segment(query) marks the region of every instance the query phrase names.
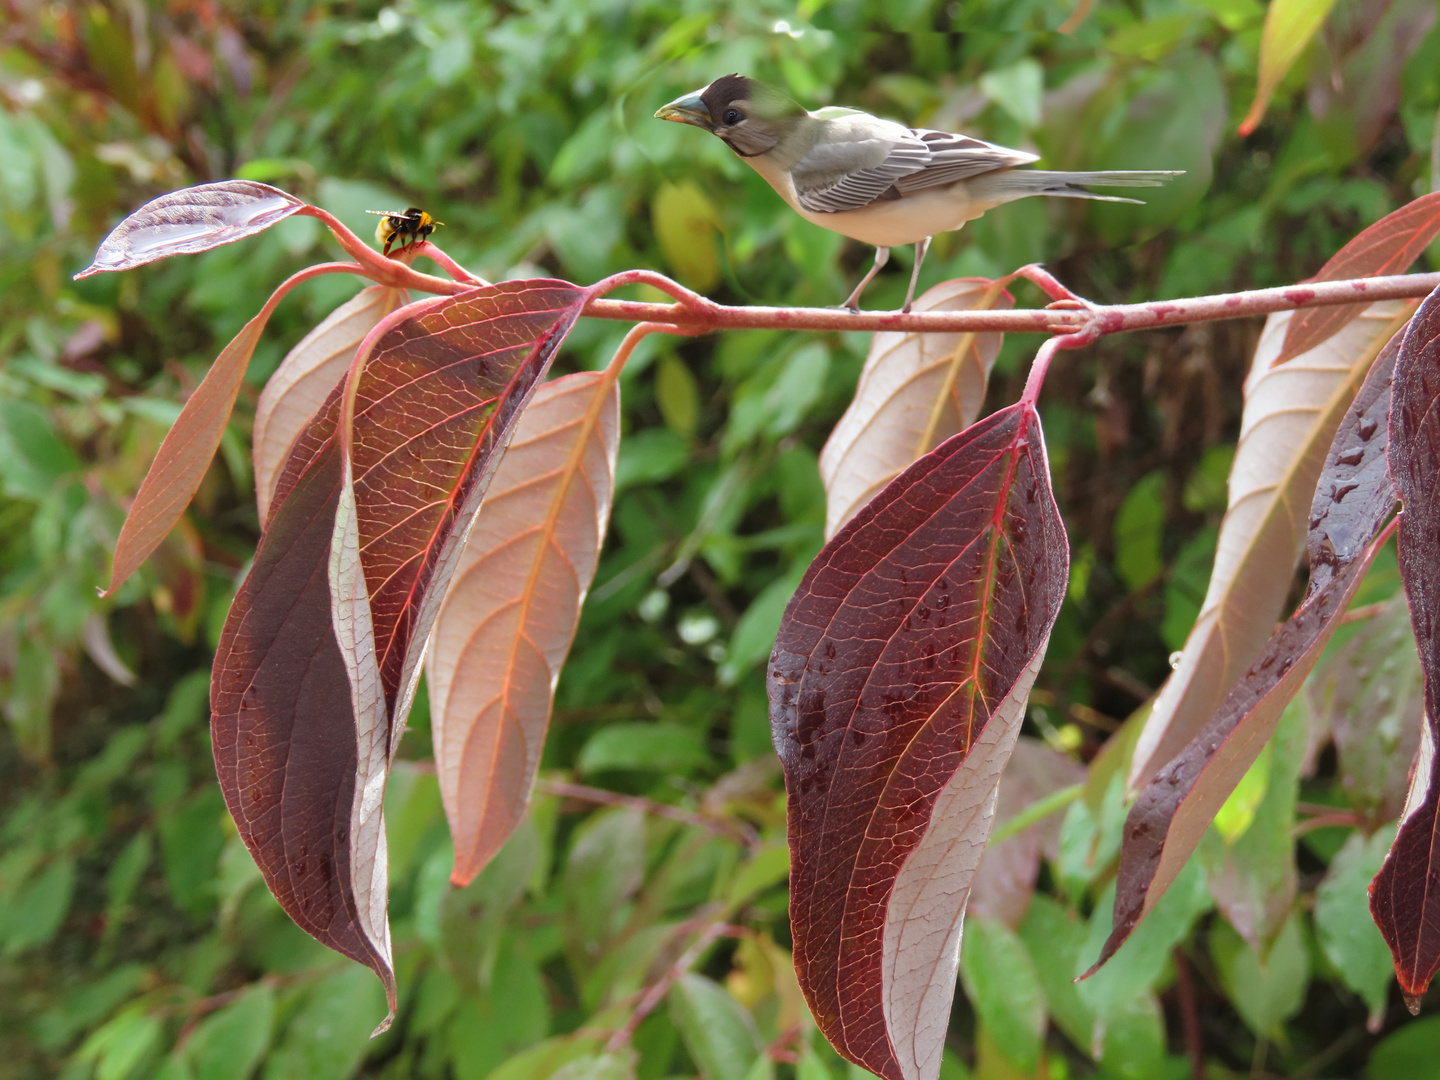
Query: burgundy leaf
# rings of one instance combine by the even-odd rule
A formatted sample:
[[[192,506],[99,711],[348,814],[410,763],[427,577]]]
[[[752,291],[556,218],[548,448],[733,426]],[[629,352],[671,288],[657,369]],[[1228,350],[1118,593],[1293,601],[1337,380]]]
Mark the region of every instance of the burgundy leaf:
[[[821,1030],[845,1057],[890,1080],[935,1080],[955,982],[961,922],[973,875],[991,828],[999,777],[1023,718],[1024,704],[1066,588],[1069,546],[1051,491],[1038,414],[1024,401],[976,423],[912,465],[871,500],[820,552],[786,610],[768,672],[772,730],[786,776],[791,861],[791,915],[797,976]]]
[[[258,545],[255,560],[231,607],[215,658],[211,700],[213,751],[221,787],[240,834],[281,906],[301,928],[329,947],[374,969],[383,981],[393,1011],[395,990],[384,911],[384,859],[381,853],[378,883],[374,855],[362,861],[352,844],[357,766],[356,723],[351,711],[349,680],[332,625],[329,587],[326,571],[343,475],[335,433],[339,409],[338,389],[310,427],[287,467],[289,485]],[[379,920],[370,900],[379,884]]]
[[[339,385],[297,441],[281,475],[252,570],[236,595],[217,653],[212,691],[214,750],[221,785],[240,832],[272,891],[296,923],[323,943],[374,968],[395,1003],[386,914],[386,856],[382,809],[385,774],[413,686],[423,645],[471,518],[522,406],[590,294],[562,282],[509,282],[402,309],[380,323],[350,380]],[[353,414],[352,461],[345,460],[342,420]]]
[[[1440,290],[1425,299],[1407,330],[1395,369],[1394,401],[1389,418],[1389,465],[1405,509],[1399,523],[1398,548],[1399,563],[1424,677],[1425,725],[1400,828],[1384,863],[1371,888],[1371,912],[1392,951],[1400,987],[1412,1013],[1440,965],[1440,860],[1436,855],[1436,839],[1440,832],[1440,758],[1435,754],[1437,720],[1440,716],[1440,490],[1436,480],[1440,467],[1440,297]]]
[[[127,270],[175,255],[197,253],[246,238],[268,228],[307,206],[304,202],[275,187],[251,181],[229,180],[175,191],[150,201],[124,219],[102,242],[91,265],[74,276],[78,279],[102,272]]]
[[[1396,335],[1380,353],[1335,434],[1313,499],[1309,521],[1310,584],[1302,604],[1273,637],[1209,722],[1142,790],[1124,825],[1111,934],[1090,973],[1115,954],[1141,919],[1152,910],[1185,865],[1215,815],[1271,737],[1284,710],[1323,651],[1380,544],[1377,539],[1395,504],[1395,491],[1385,467],[1385,417],[1389,409],[1391,380],[1401,335]]]
[[[1421,196],[1362,231],[1330,259],[1313,279],[1318,282],[1403,273],[1419,256],[1440,231],[1440,191]],[[1335,305],[1298,310],[1290,321],[1281,351],[1272,366],[1278,366],[1324,342],[1366,309],[1367,303]]]
[[[512,281],[413,306],[418,312],[384,332],[352,381],[350,476],[336,521],[336,543],[330,576],[342,649],[351,663],[357,720],[368,707],[383,711],[386,728],[396,740],[419,675],[423,648],[487,486],[523,407],[591,293],[566,282],[539,279]]]

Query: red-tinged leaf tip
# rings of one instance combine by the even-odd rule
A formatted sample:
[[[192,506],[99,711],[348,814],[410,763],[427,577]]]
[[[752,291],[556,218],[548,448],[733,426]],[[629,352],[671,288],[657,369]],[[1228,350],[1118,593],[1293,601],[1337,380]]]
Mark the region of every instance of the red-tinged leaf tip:
[[[786,773],[791,860],[791,915],[797,976],[821,1030],[844,1057],[890,1080],[934,1080],[954,989],[963,909],[992,822],[995,788],[1023,716],[1024,703],[1067,584],[1068,543],[1052,496],[1037,414],[1023,402],[994,414],[945,442],[886,486],[827,544],[810,568],[784,614],[768,674],[773,736]]]
[[[1440,495],[1435,480],[1440,464],[1440,296],[1440,289],[1421,304],[1405,334],[1396,363],[1388,432],[1388,465],[1404,506],[1398,528],[1398,560],[1424,678],[1425,717],[1422,738],[1400,827],[1371,890],[1371,914],[1391,950],[1399,983],[1413,1012],[1440,966],[1440,859],[1437,855],[1440,821],[1440,759],[1435,753],[1440,705]]]
[[[1270,738],[1284,710],[1323,651],[1380,546],[1389,538],[1385,523],[1395,506],[1395,489],[1386,470],[1384,418],[1390,410],[1392,374],[1400,346],[1394,340],[1378,356],[1335,433],[1313,498],[1310,519],[1311,580],[1302,605],[1270,640],[1245,676],[1231,689],[1213,718],[1141,791],[1126,820],[1123,831],[1111,933],[1095,963],[1080,978],[1088,978],[1117,952],[1143,917],[1152,910],[1185,865],[1215,815]]]
[[[273,186],[250,181],[229,180],[187,188],[155,198],[125,218],[102,242],[91,265],[74,276],[78,280],[98,273],[126,270],[175,255],[196,253],[246,238],[268,228],[305,207],[306,203]]]

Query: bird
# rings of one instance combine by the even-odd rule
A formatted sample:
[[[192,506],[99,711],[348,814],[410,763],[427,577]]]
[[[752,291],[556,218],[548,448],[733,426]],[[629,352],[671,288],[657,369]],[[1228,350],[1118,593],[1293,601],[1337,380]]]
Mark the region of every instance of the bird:
[[[1029,196],[1042,195],[1133,203],[1141,200],[1091,193],[1086,187],[1156,187],[1183,171],[1119,171],[1063,172],[1016,168],[1040,159],[1037,155],[992,144],[964,134],[904,126],[854,108],[828,107],[811,112],[784,94],[749,77],[734,72],[660,107],[655,118],[697,126],[719,137],[807,221],[876,248],[875,262],[842,306],[858,312],[862,291],[888,261],[890,247],[914,243],[916,255],[903,311],[910,311],[922,262],[934,235],[958,229],[998,205]]]

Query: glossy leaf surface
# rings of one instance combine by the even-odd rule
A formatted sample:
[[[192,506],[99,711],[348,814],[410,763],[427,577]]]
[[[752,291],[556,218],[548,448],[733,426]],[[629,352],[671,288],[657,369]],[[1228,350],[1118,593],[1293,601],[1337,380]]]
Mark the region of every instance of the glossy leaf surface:
[[[791,917],[798,979],[821,1029],[843,1055],[890,1080],[934,1080],[953,995],[961,924],[973,875],[991,827],[999,776],[1019,730],[1025,702],[1066,587],[1069,548],[1050,488],[1038,416],[1028,404],[1018,404],[987,417],[905,470],[828,543],[808,570],[782,621],[768,676],[773,737],[786,774],[791,854]]]
[[[253,434],[253,457],[256,495],[261,523],[267,520],[274,489],[292,446],[344,375],[366,335],[387,315],[405,301],[405,292],[382,286],[368,286],[330,313],[291,350],[267,382],[257,404]]]
[[[1360,233],[1331,258],[1315,276],[1314,281],[1332,281],[1405,272],[1440,232],[1440,192],[1433,192],[1422,196],[1386,216]],[[1271,363],[1278,366],[1318,346],[1363,312],[1366,304],[1324,306],[1297,311],[1289,322],[1281,352]]]
[[[276,488],[275,506],[250,573],[236,595],[216,657],[212,694],[214,752],[223,790],[240,832],[276,897],[301,927],[329,946],[372,967],[395,1000],[385,913],[387,864],[381,802],[395,730],[393,708],[407,706],[414,685],[399,686],[400,672],[413,672],[466,529],[529,391],[552,358],[587,294],[563,282],[513,282],[431,302],[377,326],[370,359],[353,373],[353,465],[343,455],[346,384],[341,385],[298,440]],[[370,609],[367,574],[375,562],[361,562],[357,535],[380,563],[383,585],[405,574],[405,593],[374,589],[390,606]],[[374,645],[379,640],[391,651],[386,665]]]
[[[1378,304],[1315,350],[1281,367],[1273,366],[1290,314],[1271,316],[1258,344],[1247,383],[1239,443],[1230,475],[1228,508],[1220,532],[1213,571],[1199,615],[1182,648],[1179,665],[1160,690],[1135,752],[1128,783],[1136,791],[1187,745],[1216,712],[1226,695],[1258,656],[1280,618],[1307,527],[1307,513],[1335,430],[1376,355],[1401,325],[1408,309],[1401,303]]]
[[[126,217],[102,242],[91,265],[76,275],[78,279],[102,272],[127,270],[175,255],[198,253],[257,234],[307,206],[304,202],[271,185],[243,180],[230,180],[181,189],[153,199]]]
[[[1371,889],[1371,911],[1392,953],[1399,985],[1412,1012],[1418,1012],[1419,1001],[1440,966],[1440,865],[1435,844],[1440,822],[1440,757],[1435,754],[1437,720],[1440,716],[1440,490],[1436,483],[1440,462],[1440,294],[1433,294],[1423,302],[1407,331],[1395,367],[1394,400],[1389,419],[1389,467],[1404,507],[1399,526],[1398,551],[1401,572],[1424,677],[1425,724],[1397,837]]]
[[[514,437],[490,485],[436,623],[427,668],[436,763],[457,856],[451,880],[462,886],[488,862],[521,820],[529,800],[550,715],[553,690],[576,629],[583,599],[594,574],[610,508],[619,431],[619,384],[607,374],[582,371],[541,385],[521,416]]]
[[[1212,820],[1273,735],[1283,713],[1323,651],[1377,550],[1376,540],[1395,505],[1395,490],[1386,468],[1385,425],[1398,342],[1392,341],[1376,360],[1334,436],[1309,514],[1310,583],[1303,603],[1269,641],[1247,673],[1226,695],[1220,708],[1187,746],[1161,769],[1140,794],[1125,821],[1111,934],[1091,972],[1114,954],[1145,915],[1152,911],[1186,864]]]
[[[820,473],[827,492],[826,536],[832,536],[858,509],[917,458],[975,421],[983,404],[988,378],[1004,338],[998,333],[907,334],[885,331],[874,335],[855,396],[828,439],[820,457]],[[913,310],[967,310],[1012,307],[1013,297],[988,279],[964,278],[938,284],[916,299]]]

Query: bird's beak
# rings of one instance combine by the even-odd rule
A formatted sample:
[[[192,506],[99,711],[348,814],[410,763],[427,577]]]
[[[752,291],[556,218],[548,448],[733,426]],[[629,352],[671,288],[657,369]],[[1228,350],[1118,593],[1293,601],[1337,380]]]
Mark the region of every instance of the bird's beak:
[[[702,100],[699,91],[693,91],[663,106],[654,114],[656,118],[693,125],[707,130],[712,130],[712,120],[708,109]]]

